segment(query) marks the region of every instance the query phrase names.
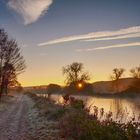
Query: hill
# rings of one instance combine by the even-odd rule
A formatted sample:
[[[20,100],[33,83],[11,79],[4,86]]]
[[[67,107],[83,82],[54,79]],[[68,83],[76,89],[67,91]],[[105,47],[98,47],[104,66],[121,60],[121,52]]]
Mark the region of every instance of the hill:
[[[117,81],[118,82],[112,81],[102,81],[96,82],[91,85],[93,85],[93,89],[94,93],[108,93],[112,94],[120,92],[127,90],[130,86],[132,86],[135,81],[135,79],[133,78],[123,78]]]

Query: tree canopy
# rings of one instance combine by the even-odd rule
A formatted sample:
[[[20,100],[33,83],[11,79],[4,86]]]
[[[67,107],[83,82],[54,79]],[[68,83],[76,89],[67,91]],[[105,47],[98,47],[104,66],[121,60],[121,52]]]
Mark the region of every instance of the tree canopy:
[[[70,85],[75,84],[79,82],[83,83],[88,81],[89,79],[90,81],[90,77],[88,73],[89,72],[84,71],[84,67],[82,63],[77,62],[73,62],[73,63],[64,67],[63,68],[63,73],[66,77],[66,80],[65,81],[67,85]]]
[[[132,74],[133,78],[137,78],[140,79],[140,66],[138,67],[133,68],[130,70],[131,76]]]
[[[125,70],[126,69],[120,68],[114,68],[113,70],[113,74],[111,75],[111,79],[114,80],[119,80],[122,76]]]

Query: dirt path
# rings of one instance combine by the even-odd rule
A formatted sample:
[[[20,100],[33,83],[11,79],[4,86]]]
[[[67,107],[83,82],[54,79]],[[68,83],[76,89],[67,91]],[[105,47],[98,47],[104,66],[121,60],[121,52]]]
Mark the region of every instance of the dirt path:
[[[0,110],[0,140],[29,140],[30,138],[28,136],[28,113],[30,106],[30,98],[28,96],[20,94],[15,94],[14,97],[11,97],[10,102],[6,103],[6,106],[4,106],[4,110]]]

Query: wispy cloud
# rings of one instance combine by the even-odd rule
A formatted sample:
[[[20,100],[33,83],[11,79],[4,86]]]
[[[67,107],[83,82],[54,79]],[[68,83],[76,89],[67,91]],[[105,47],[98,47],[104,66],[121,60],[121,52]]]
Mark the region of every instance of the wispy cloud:
[[[108,31],[94,32],[86,34],[78,35],[64,37],[53,40],[52,40],[38,44],[38,46],[44,46],[57,44],[62,43],[74,41],[80,40],[85,41],[94,41],[109,40],[118,39],[131,38],[140,37],[140,26],[133,26],[135,27],[131,27],[118,30],[112,31]]]
[[[38,20],[40,16],[44,14],[44,13],[48,11],[49,7],[53,2],[53,0],[9,0],[7,4],[8,6],[19,14],[21,15],[24,20],[24,24],[29,24],[34,22]]]
[[[84,40],[85,41],[98,41],[111,40],[121,39],[132,38],[140,37],[140,33],[136,33],[132,34],[129,34],[116,36],[111,37],[99,38],[92,39]]]
[[[131,42],[133,43],[121,44],[116,44],[108,46],[97,47],[95,48],[81,49],[75,50],[78,52],[89,51],[102,50],[111,49],[118,48],[131,47],[140,46],[140,42]]]

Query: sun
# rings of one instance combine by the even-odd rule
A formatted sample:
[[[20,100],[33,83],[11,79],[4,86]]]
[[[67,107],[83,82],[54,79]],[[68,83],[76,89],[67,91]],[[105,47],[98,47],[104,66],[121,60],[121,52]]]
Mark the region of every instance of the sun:
[[[82,88],[83,86],[83,84],[82,83],[78,83],[78,88]]]

